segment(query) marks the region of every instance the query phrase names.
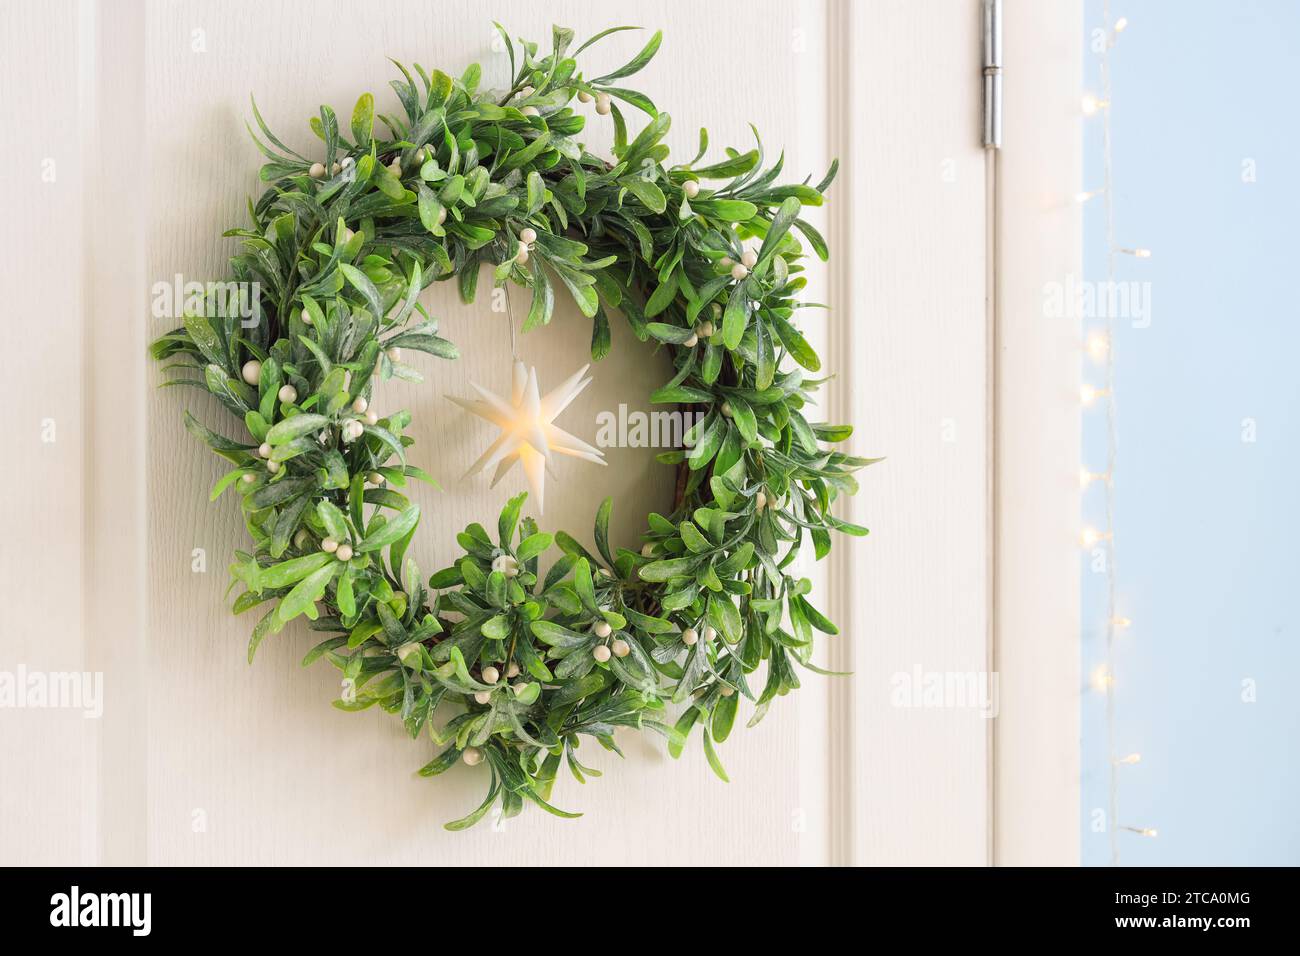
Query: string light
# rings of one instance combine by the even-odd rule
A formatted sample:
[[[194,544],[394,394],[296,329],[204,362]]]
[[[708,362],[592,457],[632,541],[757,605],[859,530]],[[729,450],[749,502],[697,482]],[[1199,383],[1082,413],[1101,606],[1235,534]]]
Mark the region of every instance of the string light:
[[[1141,758],[1136,752],[1121,757],[1116,745],[1115,684],[1114,666],[1116,634],[1132,625],[1130,619],[1117,613],[1117,567],[1114,529],[1116,513],[1114,479],[1118,449],[1115,394],[1115,315],[1108,314],[1104,331],[1092,331],[1085,343],[1087,354],[1104,368],[1104,384],[1100,387],[1085,383],[1080,389],[1080,398],[1085,407],[1104,397],[1107,444],[1106,470],[1100,474],[1081,471],[1081,486],[1086,487],[1091,481],[1104,477],[1105,528],[1084,527],[1080,537],[1085,548],[1092,548],[1104,542],[1107,614],[1105,620],[1105,660],[1092,674],[1092,687],[1105,695],[1105,717],[1109,758],[1108,795],[1108,829],[1111,863],[1118,866],[1120,849],[1117,833],[1122,830],[1153,839],[1158,834],[1155,829],[1119,825],[1119,766],[1138,764]],[[1099,53],[1100,94],[1085,93],[1080,104],[1085,116],[1101,114],[1104,181],[1098,189],[1075,196],[1082,204],[1095,196],[1103,196],[1107,254],[1106,280],[1113,286],[1117,278],[1117,256],[1122,254],[1141,259],[1151,259],[1152,250],[1142,247],[1121,247],[1115,239],[1112,129],[1110,119],[1112,89],[1109,51],[1129,23],[1125,17],[1112,20],[1109,0],[1103,0],[1103,22],[1110,25],[1109,41]]]
[[[1102,189],[1095,189],[1095,190],[1079,192],[1075,196],[1075,202],[1081,204],[1085,203],[1091,199],[1100,195],[1105,191]]]

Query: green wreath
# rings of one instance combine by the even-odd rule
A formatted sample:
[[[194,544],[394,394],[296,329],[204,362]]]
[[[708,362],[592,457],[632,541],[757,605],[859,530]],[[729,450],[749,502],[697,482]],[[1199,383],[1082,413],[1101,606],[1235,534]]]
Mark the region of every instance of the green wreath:
[[[852,471],[870,462],[821,447],[847,438],[852,428],[808,421],[820,360],[794,325],[804,240],[825,260],[826,243],[799,211],[821,203],[836,167],[817,185],[775,185],[782,161],[763,171],[762,145],[703,167],[707,132],[693,161],[668,167],[668,118],[642,93],[612,85],[646,66],[661,44],[660,32],[625,66],[589,81],[573,57],[618,27],[598,34],[569,54],[573,31],[556,27],[548,56],[522,40],[521,59],[500,25],[514,80],[505,95],[480,90],[478,64],[457,79],[417,66],[393,82],[405,116],[378,116],[391,135],[377,138],[373,96],[364,93],[352,113],[350,143],[327,105],[310,122],[324,146],[323,162],[302,156],[275,137],[253,103],[267,191],[248,210],[253,227],[229,231],[244,247],[230,262],[235,283],[257,283],[259,321],[252,325],[210,298],[151,347],[174,383],[203,388],[243,422],[247,437],[225,438],[186,414],[186,427],[235,466],[216,483],[212,498],[234,486],[255,546],[232,563],[236,614],[270,603],[251,635],[248,652],[301,614],[327,636],[302,662],[327,659],[345,674],[342,710],[380,707],[400,716],[413,739],[426,729],[443,750],[419,772],[426,776],[487,760],[491,777],[486,800],[449,830],[472,826],[498,802],[509,817],[529,801],[567,818],[547,801],[562,758],[579,781],[594,773],[575,754],[585,734],[616,753],[615,727],[650,728],[664,734],[675,757],[698,722],[708,763],[727,780],[713,745],[729,736],[741,696],[756,703],[752,726],[775,698],[799,686],[796,665],[809,669],[815,631],[837,632],[808,599],[810,583],[786,572],[806,542],[820,559],[831,548],[831,532],[867,533],[830,515],[837,494],[857,490]],[[524,331],[548,324],[557,279],[593,324],[591,355],[597,361],[609,351],[609,313],[621,313],[639,339],[665,345],[677,372],[650,400],[685,407],[701,416],[663,462],[679,466],[674,514],[650,514],[641,552],[610,547],[608,499],[595,517],[595,555],[563,531],[548,534],[521,513],[525,495],[513,498],[499,515],[495,539],[477,522],[457,536],[464,555],[425,582],[407,553],[420,512],[397,488],[429,475],[407,462],[407,411],[379,418],[367,407],[377,379],[419,377],[399,360],[402,347],[453,360],[458,354],[417,300],[425,285],[454,278],[469,303],[483,263],[495,265],[495,281],[532,289]],[[588,153],[575,139],[585,122],[569,105],[575,97],[613,120],[613,164]],[[649,124],[631,140],[615,99],[649,114]],[[463,708],[440,728],[432,718],[443,701]],[[554,544],[562,553],[544,574],[538,560]],[[756,692],[749,681],[766,660],[766,683]],[[664,716],[668,704],[688,703],[674,723]]]

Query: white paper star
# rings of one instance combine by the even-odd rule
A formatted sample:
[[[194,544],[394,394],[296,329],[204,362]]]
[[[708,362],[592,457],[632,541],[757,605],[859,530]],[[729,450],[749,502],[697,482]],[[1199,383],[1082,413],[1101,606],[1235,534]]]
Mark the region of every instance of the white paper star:
[[[494,488],[517,461],[521,461],[540,514],[544,509],[544,480],[554,452],[605,465],[602,452],[553,424],[554,419],[573,401],[593,379],[583,377],[591,366],[585,366],[545,396],[540,398],[536,368],[526,369],[522,362],[514,361],[511,399],[509,403],[473,382],[471,386],[481,396],[480,400],[449,398],[464,409],[498,426],[502,433],[466,472],[465,478],[495,465],[497,469],[491,484]]]

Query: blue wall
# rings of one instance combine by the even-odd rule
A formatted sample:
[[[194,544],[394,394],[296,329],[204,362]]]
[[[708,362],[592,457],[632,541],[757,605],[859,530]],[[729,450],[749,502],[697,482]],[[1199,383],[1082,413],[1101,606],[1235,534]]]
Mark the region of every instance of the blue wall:
[[[1294,277],[1300,273],[1300,3],[1145,0],[1111,7],[1130,22],[1111,51],[1114,200],[1117,245],[1150,247],[1152,258],[1119,257],[1119,278],[1151,282],[1151,325],[1141,329],[1119,320],[1115,344],[1119,439],[1116,536],[1120,612],[1134,623],[1117,638],[1115,699],[1118,753],[1141,752],[1140,765],[1120,767],[1120,824],[1158,828],[1157,839],[1120,833],[1121,865],[1300,864],[1300,621],[1295,610],[1300,581],[1300,301]],[[1086,864],[1109,862],[1108,835],[1093,832],[1091,810],[1106,807],[1108,762],[1103,694],[1088,690],[1083,705],[1081,850]],[[1082,564],[1084,674],[1104,659],[1105,576],[1092,573],[1086,550]],[[1102,202],[1094,199],[1084,206],[1085,279],[1105,279],[1106,245]],[[1084,413],[1084,465],[1103,471],[1107,441],[1100,403]],[[1101,115],[1085,119],[1084,191],[1102,183]],[[1085,491],[1084,522],[1102,526],[1102,488]],[[1084,90],[1100,91],[1095,52],[1085,51]],[[1086,4],[1086,40],[1103,21],[1100,1]],[[1099,383],[1099,367],[1085,358],[1085,378]],[[1256,703],[1243,701],[1243,681],[1254,681]],[[1242,180],[1252,161],[1256,182]]]

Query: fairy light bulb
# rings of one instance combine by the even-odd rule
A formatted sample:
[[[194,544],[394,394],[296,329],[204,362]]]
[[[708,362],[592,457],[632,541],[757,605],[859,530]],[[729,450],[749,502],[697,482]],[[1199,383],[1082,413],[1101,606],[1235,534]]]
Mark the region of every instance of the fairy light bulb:
[[[1092,404],[1099,397],[1106,395],[1107,391],[1085,383],[1080,388],[1080,400],[1083,405],[1087,406]]]
[[[1128,826],[1124,826],[1120,829],[1145,837],[1154,838],[1158,837],[1158,831],[1153,828],[1143,828]]]
[[[1081,543],[1085,548],[1095,546],[1098,542],[1111,538],[1110,532],[1102,532],[1091,526],[1084,527],[1080,534],[1080,539]]]
[[[1082,204],[1102,194],[1104,190],[1099,188],[1091,191],[1082,191],[1075,194],[1074,199],[1077,204]]]
[[[1134,752],[1127,755],[1116,760],[1117,764],[1130,765],[1134,765],[1140,763],[1142,754]]]
[[[1101,109],[1109,105],[1107,102],[1099,98],[1094,94],[1090,92],[1084,94],[1081,99],[1081,107],[1082,111],[1085,116],[1091,116],[1096,114]]]
[[[1107,668],[1103,665],[1095,669],[1090,678],[1090,684],[1094,690],[1100,693],[1107,693],[1113,688],[1115,681],[1113,676]]]
[[[1116,35],[1122,33],[1126,28],[1128,24],[1128,21],[1126,17],[1120,17],[1114,22],[1113,31]]]
[[[1132,621],[1129,617],[1117,616],[1112,619],[1112,623],[1116,629],[1127,629],[1132,626]]]
[[[1105,333],[1094,331],[1087,337],[1086,348],[1090,357],[1099,362],[1105,359],[1109,351],[1109,341],[1108,337]]]
[[[1152,252],[1149,248],[1141,247],[1122,247],[1117,250],[1118,252],[1138,258],[1145,259],[1151,258]]]

